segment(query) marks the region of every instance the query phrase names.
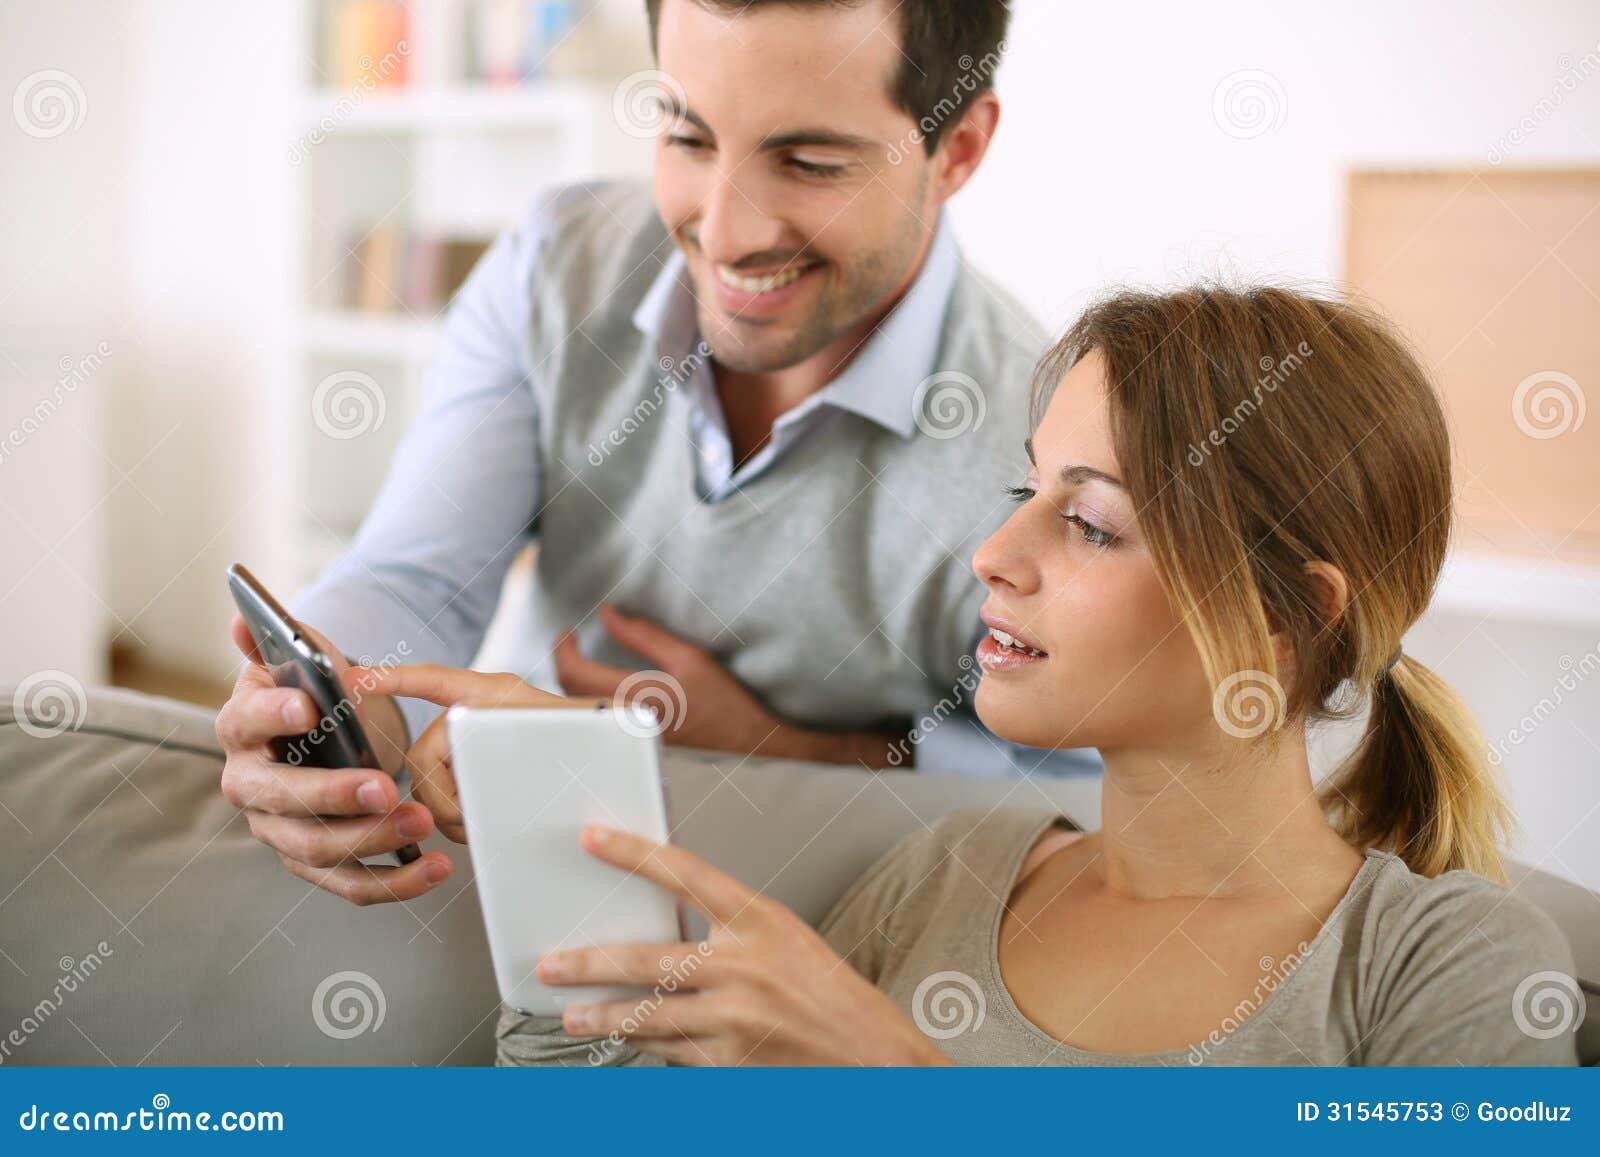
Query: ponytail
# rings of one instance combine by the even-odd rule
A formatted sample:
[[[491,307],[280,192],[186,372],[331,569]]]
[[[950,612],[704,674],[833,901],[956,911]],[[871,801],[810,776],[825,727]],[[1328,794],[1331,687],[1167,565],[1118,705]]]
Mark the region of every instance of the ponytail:
[[[1486,756],[1487,747],[1464,703],[1435,673],[1409,656],[1401,655],[1393,667],[1379,675],[1371,697],[1370,716],[1362,741],[1330,779],[1324,800],[1335,828],[1353,846],[1394,852],[1415,872],[1431,877],[1453,869],[1466,869],[1501,883],[1506,880],[1499,849],[1510,824],[1510,808]]]

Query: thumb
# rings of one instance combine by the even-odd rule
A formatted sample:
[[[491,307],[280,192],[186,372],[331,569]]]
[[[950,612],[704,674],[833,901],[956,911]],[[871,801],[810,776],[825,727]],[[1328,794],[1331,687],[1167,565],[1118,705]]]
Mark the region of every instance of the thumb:
[[[598,609],[598,616],[609,635],[624,647],[640,655],[654,666],[665,671],[681,670],[688,664],[707,654],[702,649],[680,638],[648,619],[627,614],[608,604]]]
[[[406,755],[406,762],[412,773],[412,796],[428,808],[438,829],[454,842],[463,843],[467,841],[458,791],[451,762],[444,716],[440,716],[429,725]]]

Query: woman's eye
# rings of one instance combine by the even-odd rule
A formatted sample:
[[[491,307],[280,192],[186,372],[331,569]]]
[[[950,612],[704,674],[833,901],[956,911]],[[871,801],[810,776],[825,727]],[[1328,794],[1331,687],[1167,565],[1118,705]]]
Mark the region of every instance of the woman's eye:
[[[706,147],[705,142],[698,138],[676,134],[669,134],[666,139],[669,146],[683,149],[687,151],[700,151]]]
[[[1069,523],[1076,525],[1085,541],[1094,546],[1102,548],[1114,545],[1117,540],[1113,534],[1093,525],[1076,514],[1062,514],[1063,520]]]
[[[1074,526],[1085,541],[1096,548],[1109,548],[1117,545],[1119,541],[1116,535],[1090,523],[1070,509],[1059,514],[1062,521]],[[1029,501],[1036,495],[1036,489],[1025,485],[1004,487],[1003,492],[1009,500],[1020,505]]]

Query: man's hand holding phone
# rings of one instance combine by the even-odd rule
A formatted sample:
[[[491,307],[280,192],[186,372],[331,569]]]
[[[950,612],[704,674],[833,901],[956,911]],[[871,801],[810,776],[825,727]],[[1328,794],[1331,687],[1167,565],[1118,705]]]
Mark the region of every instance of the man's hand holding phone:
[[[305,690],[276,687],[242,618],[235,614],[231,629],[234,642],[248,660],[217,720],[217,734],[227,757],[220,785],[226,798],[244,812],[254,837],[276,850],[285,867],[300,877],[359,905],[411,899],[426,893],[449,876],[453,866],[445,854],[433,851],[402,867],[372,867],[359,859],[390,853],[428,837],[435,823],[426,802],[400,802],[395,777],[403,765],[405,728],[393,699],[376,689],[362,693],[359,683],[368,672],[351,670],[340,657],[340,652],[308,627],[301,627],[331,659],[383,768],[322,769],[276,762],[270,746],[275,738],[301,736],[318,724],[318,710]]]

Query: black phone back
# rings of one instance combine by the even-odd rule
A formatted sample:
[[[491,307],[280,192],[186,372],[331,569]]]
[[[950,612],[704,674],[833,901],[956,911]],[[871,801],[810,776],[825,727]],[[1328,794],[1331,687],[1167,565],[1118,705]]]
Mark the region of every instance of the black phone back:
[[[307,692],[319,713],[318,723],[303,736],[277,738],[271,743],[276,760],[293,765],[319,768],[381,767],[380,763],[355,715],[354,708],[338,682],[331,662],[310,639],[300,632],[294,620],[244,567],[235,564],[228,572],[230,590],[276,687],[295,687]]]

